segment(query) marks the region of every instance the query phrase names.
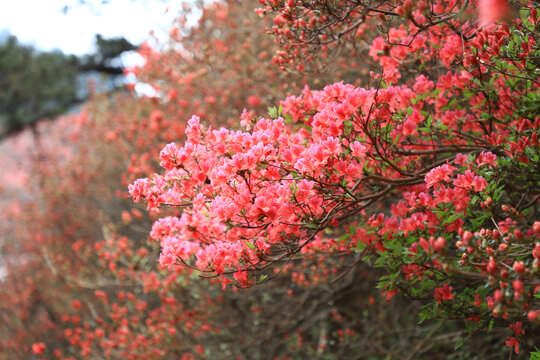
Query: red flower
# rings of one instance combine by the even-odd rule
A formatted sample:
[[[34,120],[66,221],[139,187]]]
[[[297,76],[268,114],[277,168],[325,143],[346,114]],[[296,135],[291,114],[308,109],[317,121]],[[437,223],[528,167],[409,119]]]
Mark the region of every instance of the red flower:
[[[32,344],[32,350],[34,354],[39,355],[43,354],[46,348],[46,345],[42,342],[38,342],[40,343],[36,343]]]
[[[443,286],[435,289],[434,297],[437,301],[438,305],[439,304],[443,301],[450,300],[454,299],[454,295],[452,293],[452,287],[445,283]]]

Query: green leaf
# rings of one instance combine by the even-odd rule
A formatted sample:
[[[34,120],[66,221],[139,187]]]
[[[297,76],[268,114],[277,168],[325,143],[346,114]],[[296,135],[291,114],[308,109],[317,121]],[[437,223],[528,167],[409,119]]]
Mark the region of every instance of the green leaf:
[[[455,351],[456,350],[462,347],[465,341],[465,338],[461,337],[459,337],[456,341],[456,343],[454,347]]]
[[[278,116],[278,110],[274,107],[269,107],[268,110],[268,112],[270,116],[272,119],[276,119]]]
[[[424,309],[424,310],[420,312],[419,317],[418,325],[419,324],[421,324],[426,320],[430,318],[431,318],[431,313],[428,309]]]
[[[531,352],[530,355],[530,359],[528,360],[540,360],[540,350],[537,350],[539,349],[535,347],[535,351]]]

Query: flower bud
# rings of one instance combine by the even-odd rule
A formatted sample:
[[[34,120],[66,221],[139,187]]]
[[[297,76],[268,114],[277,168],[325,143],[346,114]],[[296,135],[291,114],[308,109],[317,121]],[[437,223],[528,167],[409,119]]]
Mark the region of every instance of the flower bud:
[[[434,249],[436,252],[440,252],[446,249],[446,240],[442,237],[438,237],[435,242],[434,245]]]
[[[496,262],[493,257],[490,257],[488,262],[487,269],[486,267],[487,272],[492,273],[492,274],[496,272],[497,271],[497,267]]]
[[[494,291],[494,295],[493,297],[495,302],[499,303],[501,302],[503,298],[503,294],[501,290],[498,289]]]
[[[515,261],[513,265],[513,268],[515,272],[519,274],[523,274],[525,270],[525,264],[524,266],[523,262],[517,261]]]
[[[520,279],[516,279],[512,281],[512,286],[514,290],[514,297],[517,301],[524,289],[524,286],[523,281],[520,280]]]
[[[538,319],[539,311],[537,310],[530,310],[527,314],[528,319],[532,322],[536,322]]]
[[[533,257],[536,259],[540,259],[540,243],[536,243],[534,248],[532,252]]]

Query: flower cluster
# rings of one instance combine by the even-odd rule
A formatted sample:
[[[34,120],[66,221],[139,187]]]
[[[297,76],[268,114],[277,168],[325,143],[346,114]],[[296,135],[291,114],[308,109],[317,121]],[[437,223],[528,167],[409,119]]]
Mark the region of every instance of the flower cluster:
[[[364,11],[397,14],[410,24],[388,29],[386,37],[374,38],[369,55],[384,68],[383,77],[373,75],[374,87],[364,88],[339,82],[315,91],[306,86],[300,95],[288,97],[266,117],[257,118],[244,112],[240,121],[245,130],[205,128],[196,116],[189,120],[183,147],[172,143],[163,148],[160,157],[164,173],[134,182],[128,189],[136,202],[143,198],[152,212],[159,212],[162,206],[181,207],[179,215],[157,220],[151,235],[162,244],[162,265],[181,264],[220,276],[224,286],[232,280],[241,287],[258,282],[256,275],[274,263],[289,267],[287,261],[299,254],[355,252],[380,259],[376,262],[392,274],[384,285],[389,295],[400,291],[417,298],[433,298],[435,317],[442,310],[446,315],[477,319],[482,314],[511,320],[526,317],[535,325],[538,321],[537,281],[539,232],[536,219],[538,175],[530,166],[538,163],[540,120],[535,112],[522,109],[537,109],[538,73],[529,61],[540,52],[534,34],[536,11],[532,9],[526,22],[518,21],[512,27],[454,21],[459,16],[476,9],[438,2],[434,13],[422,4],[403,3],[397,8]],[[311,19],[299,8],[313,6],[294,2],[269,4],[262,12],[285,8],[274,20],[277,37],[298,34],[288,30],[311,27],[322,40],[324,29],[315,27],[331,19],[323,17]],[[330,26],[361,34],[364,18],[354,28],[351,21],[365,13],[353,11],[353,2],[341,2],[342,10],[351,12]],[[414,60],[422,67],[432,63],[439,75],[424,73],[412,76],[410,65]],[[438,13],[447,15],[436,21]]]

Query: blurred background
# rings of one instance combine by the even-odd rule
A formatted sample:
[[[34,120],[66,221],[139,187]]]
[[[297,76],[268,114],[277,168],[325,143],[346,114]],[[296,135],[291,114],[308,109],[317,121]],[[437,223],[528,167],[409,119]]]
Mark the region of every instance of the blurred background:
[[[23,171],[24,159],[33,144],[29,132],[40,121],[52,120],[59,115],[80,111],[80,106],[90,97],[90,91],[109,92],[120,90],[127,84],[135,82],[134,76],[124,76],[124,68],[143,65],[144,59],[135,51],[143,42],[165,41],[174,18],[180,12],[180,3],[167,0],[33,0],[11,1],[1,0],[0,6],[0,117],[0,186],[11,189],[23,187],[28,175]],[[137,84],[135,89],[143,95],[147,88],[142,84]]]

